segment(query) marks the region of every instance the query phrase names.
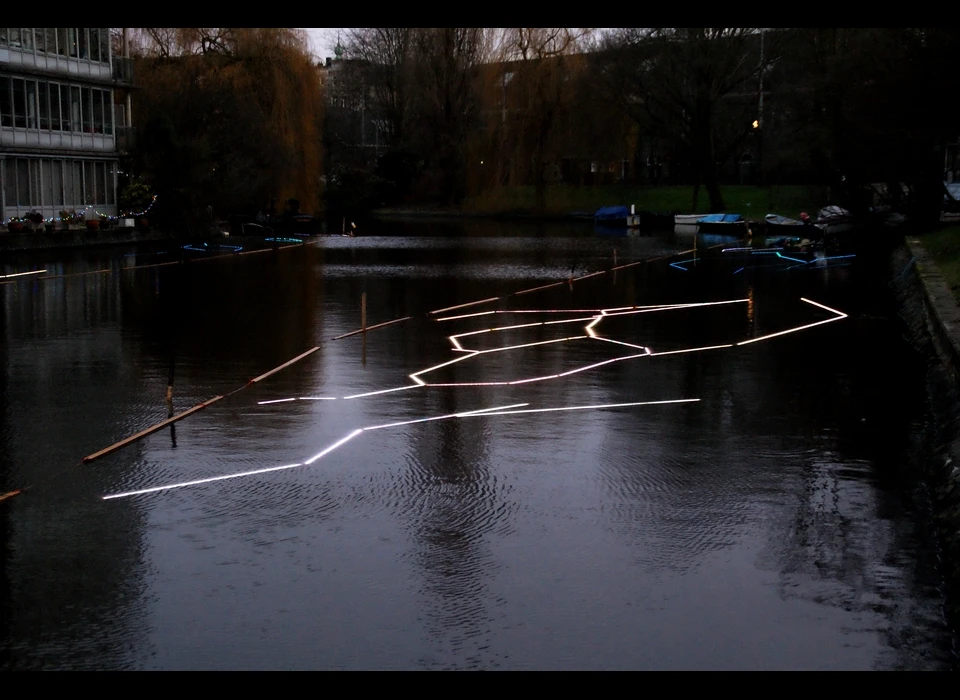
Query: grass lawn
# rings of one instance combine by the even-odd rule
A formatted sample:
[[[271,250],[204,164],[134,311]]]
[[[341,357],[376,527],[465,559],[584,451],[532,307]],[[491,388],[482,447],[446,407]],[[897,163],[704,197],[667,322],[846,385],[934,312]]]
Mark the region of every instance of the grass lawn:
[[[939,229],[922,235],[920,239],[923,246],[932,257],[941,273],[960,303],[960,224],[949,224]]]
[[[602,206],[635,205],[638,211],[693,213],[714,213],[709,210],[709,198],[704,188],[700,189],[697,208],[693,208],[693,188],[688,186],[638,187],[611,186],[591,187],[553,186],[546,190],[546,213],[550,215],[565,215],[577,212],[592,213]],[[796,218],[804,211],[814,215],[820,208],[832,203],[826,201],[823,188],[800,186],[774,186],[768,187],[728,186],[720,188],[728,213],[739,213],[748,219],[761,220],[766,214],[773,213]],[[533,213],[534,209],[534,191],[532,187],[504,187],[483,193],[464,202],[462,208],[464,212],[488,214]]]

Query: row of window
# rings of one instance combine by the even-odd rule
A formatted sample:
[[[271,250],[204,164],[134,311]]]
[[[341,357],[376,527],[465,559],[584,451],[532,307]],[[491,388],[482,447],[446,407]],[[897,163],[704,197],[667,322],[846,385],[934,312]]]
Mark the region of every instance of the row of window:
[[[113,99],[112,90],[87,87],[40,80],[16,78],[0,75],[0,126],[84,133],[113,134],[114,126]]]
[[[74,208],[92,205],[113,205],[115,201],[115,163],[106,161],[46,159],[8,158],[0,161],[3,184],[4,205],[8,207],[61,207]]]
[[[105,63],[110,61],[110,28],[0,28],[0,47],[7,46],[26,51],[32,51]]]

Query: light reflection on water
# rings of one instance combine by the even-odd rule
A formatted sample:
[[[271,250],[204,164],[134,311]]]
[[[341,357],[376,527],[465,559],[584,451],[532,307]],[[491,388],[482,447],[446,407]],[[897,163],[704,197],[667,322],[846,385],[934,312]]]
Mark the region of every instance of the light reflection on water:
[[[418,668],[852,669],[948,667],[952,660],[930,543],[921,536],[922,514],[890,464],[908,462],[907,447],[922,415],[922,366],[903,348],[892,325],[866,322],[886,311],[868,276],[855,270],[733,275],[729,262],[687,273],[658,262],[518,296],[514,292],[612,266],[614,248],[619,264],[686,250],[690,242],[675,234],[615,238],[488,224],[442,238],[420,223],[416,234],[318,239],[300,250],[0,287],[4,322],[0,425],[4,490],[37,483],[36,489],[5,504],[3,604],[5,668],[309,669]],[[851,314],[849,319],[748,346],[611,363],[557,380],[510,386],[426,387],[347,400],[346,396],[412,384],[409,374],[453,359],[449,334],[492,327],[508,316],[437,323],[428,311],[495,296],[498,300],[474,309],[581,309],[748,298],[748,304],[619,317],[601,323],[604,336],[663,350],[710,346],[802,325],[829,316],[798,301],[804,295]],[[446,383],[485,382],[555,374],[636,351],[589,339],[490,353],[437,370]],[[106,494],[301,462],[359,428],[519,403],[550,408],[693,398],[698,403],[449,419],[365,432],[308,466],[104,502]],[[177,411],[230,391],[318,343],[322,349],[295,365],[93,464],[80,467],[77,459],[167,417],[163,396],[172,370]],[[557,339],[567,324],[472,336],[470,348],[486,349]],[[84,251],[55,260],[53,252],[34,257],[64,274],[103,269],[130,251]],[[330,339],[360,326],[360,294],[366,294],[368,325],[410,315],[411,320],[334,342]],[[259,402],[306,396],[336,397],[336,401]],[[892,362],[903,369],[896,375],[877,371]]]

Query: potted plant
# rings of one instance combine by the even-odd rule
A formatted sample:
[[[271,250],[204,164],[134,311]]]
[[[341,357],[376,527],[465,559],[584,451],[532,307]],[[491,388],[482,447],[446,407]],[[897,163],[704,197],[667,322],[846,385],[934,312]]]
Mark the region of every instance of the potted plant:
[[[22,232],[23,228],[23,224],[22,220],[16,217],[10,219],[7,225],[8,229],[11,233],[17,233]]]
[[[101,214],[99,217],[99,226],[101,230],[106,230],[110,228],[112,224],[111,219],[107,215]]]
[[[30,211],[25,215],[26,220],[30,222],[32,230],[39,230],[40,226],[44,223],[44,217],[40,212],[36,211]]]

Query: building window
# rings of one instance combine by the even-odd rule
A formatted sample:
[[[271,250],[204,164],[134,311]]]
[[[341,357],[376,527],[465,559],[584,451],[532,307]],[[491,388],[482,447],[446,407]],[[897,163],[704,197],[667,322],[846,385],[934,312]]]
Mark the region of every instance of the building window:
[[[26,94],[26,127],[34,129],[38,128],[37,101],[37,83],[33,80],[25,80]]]
[[[50,129],[57,131],[62,130],[60,110],[60,85],[52,82],[49,86],[49,99],[50,121]]]
[[[25,105],[25,81],[22,79],[12,79],[13,100],[14,126],[23,128],[26,126]]]
[[[12,205],[17,201],[16,190],[16,173],[15,160],[10,158],[1,161],[4,167],[3,179],[4,183],[4,200],[8,205]]]
[[[110,28],[101,28],[99,31],[100,55],[100,61],[104,63],[110,63]]]
[[[52,164],[53,197],[52,204],[55,206],[64,206],[63,178],[63,162],[55,159]]]
[[[69,34],[67,28],[56,28],[57,44],[57,53],[62,56],[68,56],[69,40]]]
[[[78,132],[82,132],[81,105],[80,88],[76,86],[70,86],[70,91],[71,101],[70,99],[71,113],[71,131]]]
[[[50,130],[50,114],[48,94],[49,88],[49,83],[40,82],[38,86],[39,114],[39,128],[45,130]]]
[[[93,129],[95,133],[101,134],[104,132],[103,117],[103,91],[94,88],[92,91]]]
[[[11,80],[5,76],[0,76],[0,126],[9,127],[13,127],[13,110]]]
[[[16,159],[16,171],[17,191],[16,202],[17,206],[26,207],[30,205],[29,186],[29,169],[27,160],[23,159]]]

